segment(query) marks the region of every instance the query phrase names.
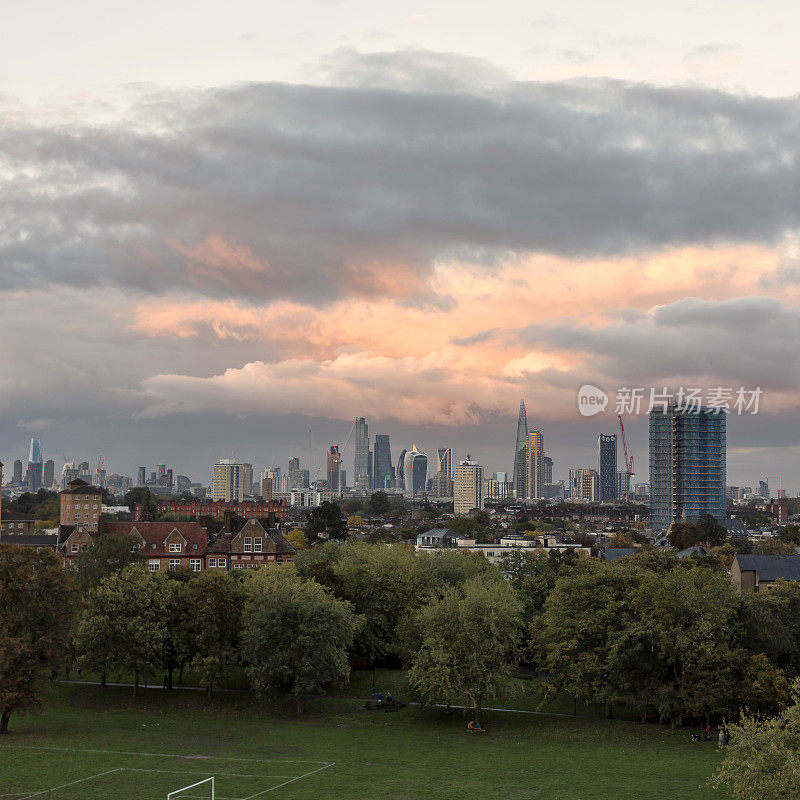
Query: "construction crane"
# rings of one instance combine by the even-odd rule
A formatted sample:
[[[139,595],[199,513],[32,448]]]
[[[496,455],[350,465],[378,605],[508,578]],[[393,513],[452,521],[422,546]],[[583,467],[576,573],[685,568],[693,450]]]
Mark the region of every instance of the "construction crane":
[[[632,455],[629,456],[622,417],[618,413],[618,417],[621,433],[625,465],[626,479],[626,502],[632,502],[631,489],[631,479],[634,475],[634,460]]]

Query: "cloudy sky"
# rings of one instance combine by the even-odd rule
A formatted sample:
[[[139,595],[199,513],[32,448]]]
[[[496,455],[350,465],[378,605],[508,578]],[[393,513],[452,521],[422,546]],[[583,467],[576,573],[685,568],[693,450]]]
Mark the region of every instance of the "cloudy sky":
[[[614,394],[619,387],[762,387],[759,415],[728,418],[729,483],[751,485],[767,474],[795,494],[800,487],[800,104],[793,3],[706,0],[657,8],[629,0],[473,4],[304,0],[294,3],[83,0],[71,5],[33,0],[3,16],[0,49],[0,460],[24,459],[30,435],[40,433],[45,457],[94,460],[103,451],[111,470],[134,475],[137,464],[165,463],[204,482],[215,459],[234,454],[259,468],[297,455],[320,466],[326,445],[345,442],[355,415],[367,416],[372,433],[391,433],[394,457],[413,441],[429,451],[450,444],[457,459],[468,451],[491,471],[510,469],[519,397],[526,397],[530,422],[541,427],[559,478],[572,466],[592,465],[597,434],[617,430],[612,401],[605,413],[585,420],[576,410],[576,391],[587,382]],[[627,418],[638,481],[647,478],[645,418]]]

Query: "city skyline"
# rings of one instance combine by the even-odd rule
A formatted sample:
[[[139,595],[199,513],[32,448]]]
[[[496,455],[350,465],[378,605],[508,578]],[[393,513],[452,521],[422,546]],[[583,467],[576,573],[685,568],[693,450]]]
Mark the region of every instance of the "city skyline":
[[[450,3],[421,12],[409,4],[305,3],[276,12],[240,2],[192,15],[182,0],[162,26],[154,8],[143,8],[138,26],[94,0],[65,21],[22,7],[11,15],[0,56],[2,230],[0,234],[0,458],[21,457],[32,433],[52,441],[52,453],[107,453],[120,472],[157,460],[180,464],[195,476],[232,449],[253,464],[304,452],[309,425],[320,442],[342,442],[357,414],[402,447],[420,441],[429,455],[449,444],[456,460],[472,452],[489,471],[513,471],[507,447],[520,395],[528,398],[530,423],[542,431],[561,478],[570,466],[594,464],[584,442],[617,432],[612,417],[579,420],[574,395],[584,383],[612,392],[624,386],[762,387],[760,414],[729,425],[728,471],[734,483],[779,473],[793,494],[800,488],[800,358],[793,343],[800,328],[800,209],[797,204],[799,77],[779,66],[795,52],[791,34],[750,26],[748,12],[701,1],[678,13],[624,1],[614,20],[595,3],[567,0],[555,15],[544,3],[503,2],[454,15]],[[637,464],[646,465],[646,423],[630,420],[629,443]],[[23,335],[34,313],[37,335]]]

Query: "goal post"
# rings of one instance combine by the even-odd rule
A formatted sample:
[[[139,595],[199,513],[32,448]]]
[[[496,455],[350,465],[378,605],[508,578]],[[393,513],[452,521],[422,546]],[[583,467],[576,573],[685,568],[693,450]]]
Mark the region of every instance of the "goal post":
[[[167,794],[167,800],[172,800],[172,798],[180,795],[180,794],[189,790],[207,783],[211,783],[211,800],[215,800],[215,780],[213,776],[176,790]]]

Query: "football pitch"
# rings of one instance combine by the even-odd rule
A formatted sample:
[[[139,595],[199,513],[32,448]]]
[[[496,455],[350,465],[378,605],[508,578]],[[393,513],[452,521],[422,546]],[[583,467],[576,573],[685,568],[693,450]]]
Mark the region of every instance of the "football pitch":
[[[707,780],[721,759],[715,744],[691,741],[690,732],[626,721],[486,712],[487,734],[473,735],[466,733],[467,711],[445,717],[441,710],[409,707],[395,713],[365,711],[357,698],[317,698],[306,701],[306,713],[297,719],[291,703],[267,703],[247,693],[226,693],[210,698],[195,692],[148,690],[136,699],[125,688],[65,685],[47,687],[48,699],[42,712],[12,717],[9,735],[0,737],[0,800],[165,800],[173,792],[171,800],[210,800],[212,776],[216,800],[371,800],[461,800],[465,797],[517,800],[719,800],[726,795],[708,787]]]

